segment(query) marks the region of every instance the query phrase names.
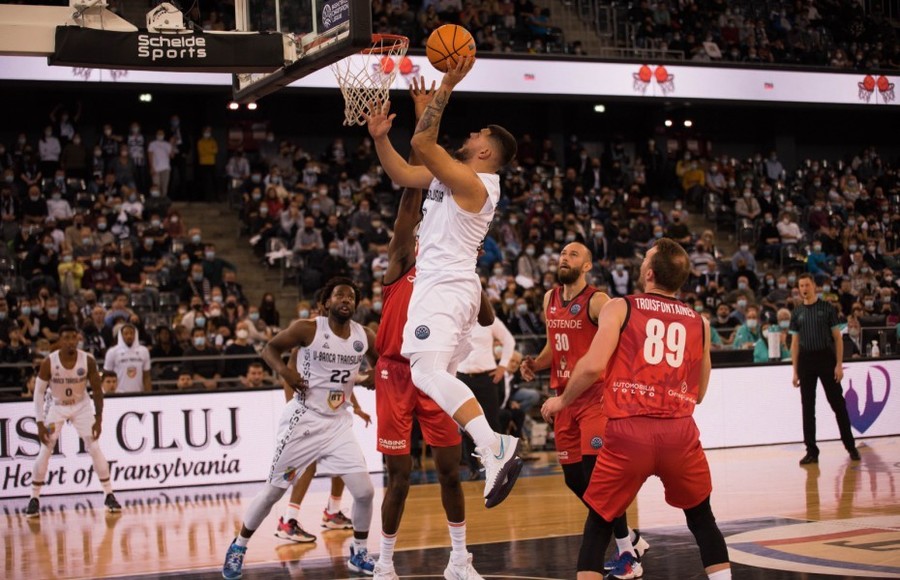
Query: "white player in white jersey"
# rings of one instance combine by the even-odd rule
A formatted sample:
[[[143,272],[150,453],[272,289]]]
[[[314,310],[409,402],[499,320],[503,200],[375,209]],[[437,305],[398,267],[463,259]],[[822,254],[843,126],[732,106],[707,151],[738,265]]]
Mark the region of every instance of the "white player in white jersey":
[[[437,144],[440,119],[453,89],[473,67],[474,58],[462,58],[456,68],[448,71],[420,118],[411,145],[424,165],[412,166],[393,148],[388,136],[395,115],[389,114],[390,102],[377,107],[366,119],[381,164],[394,182],[402,187],[427,188],[418,235],[417,273],[403,336],[402,355],[409,358],[413,383],[459,423],[475,441],[477,454],[485,467],[485,506],[492,507],[503,501],[510,491],[522,467],[522,461],[516,454],[518,439],[492,430],[471,390],[454,376],[456,365],[467,355],[469,331],[475,323],[480,303],[481,286],[476,269],[477,254],[491,224],[500,195],[498,171],[514,158],[516,150],[515,138],[499,125],[491,125],[471,135],[453,156]]]
[[[93,356],[77,348],[79,333],[73,326],[62,326],[59,332],[60,349],[53,352],[43,360],[35,384],[34,400],[38,433],[41,445],[32,474],[32,493],[25,514],[27,518],[40,517],[39,497],[47,472],[50,458],[64,424],[69,421],[83,440],[106,496],[105,505],[109,512],[119,512],[121,507],[114,497],[111,485],[109,465],[99,446],[98,440],[102,429],[103,395],[100,376]],[[86,392],[89,381],[93,403]]]
[[[343,479],[354,500],[352,516],[354,539],[350,549],[349,570],[372,575],[375,563],[368,554],[367,543],[374,493],[364,455],[352,431],[352,417],[349,411],[351,393],[356,382],[361,362],[366,358],[373,369],[377,360],[374,332],[351,320],[360,299],[359,291],[350,279],[334,278],[327,283],[323,291],[328,316],[296,321],[273,338],[262,351],[263,360],[298,393],[283,411],[276,440],[276,448],[267,482],[248,508],[240,533],[227,550],[222,577],[233,580],[241,577],[247,543],[288,487],[315,461],[319,474],[337,475]],[[299,347],[296,365],[293,369],[285,364],[281,357],[295,347]]]

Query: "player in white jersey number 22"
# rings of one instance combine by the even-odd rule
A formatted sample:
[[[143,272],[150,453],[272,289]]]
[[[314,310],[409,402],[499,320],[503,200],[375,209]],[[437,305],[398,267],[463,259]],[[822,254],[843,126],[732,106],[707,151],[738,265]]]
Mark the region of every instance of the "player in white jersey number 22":
[[[327,315],[310,320],[297,320],[273,338],[262,352],[263,360],[297,392],[283,412],[276,440],[276,448],[267,482],[246,511],[241,531],[227,550],[222,576],[229,580],[240,578],[247,544],[277,501],[311,463],[316,462],[318,474],[338,475],[343,479],[354,500],[352,516],[354,539],[350,549],[349,570],[372,575],[375,563],[367,551],[368,530],[371,522],[374,491],[364,455],[352,432],[353,419],[348,410],[350,397],[362,360],[367,358],[371,369],[376,367],[375,333],[352,320],[361,294],[350,279],[334,278],[327,283],[323,291]],[[295,347],[299,347],[294,369],[285,364],[281,357]]]
[[[522,467],[522,460],[516,454],[518,442],[516,438],[494,432],[470,389],[455,376],[455,368],[469,351],[468,337],[479,309],[481,288],[476,266],[478,249],[486,235],[500,198],[499,170],[511,161],[516,151],[515,138],[499,125],[491,125],[471,135],[453,156],[437,143],[440,120],[453,89],[471,70],[475,59],[461,58],[457,67],[446,73],[418,122],[411,144],[423,165],[411,166],[395,150],[388,137],[395,115],[390,115],[390,102],[374,105],[372,114],[366,117],[368,129],[383,167],[393,181],[402,187],[427,188],[418,235],[417,275],[410,301],[401,354],[410,360],[411,378],[416,387],[429,396],[474,439],[478,456],[485,468],[485,506],[492,507],[506,499]]]
[[[47,474],[50,457],[65,423],[70,422],[82,439],[93,462],[94,469],[106,495],[105,500],[106,509],[111,512],[119,512],[121,507],[114,496],[111,484],[109,464],[101,450],[98,441],[102,428],[103,395],[101,387],[101,379],[93,356],[77,348],[79,333],[74,327],[65,325],[60,330],[59,349],[44,359],[35,382],[34,403],[41,447],[34,466],[32,492],[25,514],[28,518],[39,517],[40,513],[39,497]],[[87,394],[88,381],[91,385],[93,404]],[[49,402],[47,395],[48,386],[50,391]]]

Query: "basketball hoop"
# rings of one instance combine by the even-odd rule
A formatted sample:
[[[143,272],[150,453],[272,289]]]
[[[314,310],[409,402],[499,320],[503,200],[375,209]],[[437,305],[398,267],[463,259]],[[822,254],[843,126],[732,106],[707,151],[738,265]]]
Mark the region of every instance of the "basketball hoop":
[[[388,34],[372,34],[372,47],[363,50],[358,54],[352,55],[331,65],[345,101],[345,120],[343,124],[348,126],[365,124],[365,117],[369,112],[370,102],[382,103],[388,99],[388,93],[398,71],[401,59],[405,57],[409,44],[409,39],[404,36]]]

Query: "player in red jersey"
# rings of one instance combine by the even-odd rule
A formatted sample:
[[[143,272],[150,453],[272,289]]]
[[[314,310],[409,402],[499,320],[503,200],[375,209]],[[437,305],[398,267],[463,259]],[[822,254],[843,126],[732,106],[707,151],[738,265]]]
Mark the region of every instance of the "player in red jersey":
[[[613,520],[623,513],[649,475],[657,475],[664,484],[667,503],[685,511],[688,527],[696,539],[707,575],[716,580],[732,578],[726,545],[710,506],[711,480],[709,468],[692,415],[695,405],[704,399],[711,370],[708,321],[673,297],[687,279],[691,265],[686,251],[674,241],[663,237],[646,255],[640,269],[638,289],[643,293],[610,301],[601,312],[596,335],[587,354],[577,364],[562,395],[547,400],[541,412],[548,420],[572,403],[600,377],[604,376],[604,407],[609,418],[605,441],[583,499],[590,507],[578,561],[578,580],[602,579],[603,554],[613,531]]]
[[[609,300],[609,296],[588,284],[586,277],[592,266],[592,254],[583,243],[573,242],[566,245],[560,253],[557,279],[562,284],[544,293],[544,308],[547,332],[547,342],[537,358],[527,357],[520,367],[523,379],[527,381],[533,380],[537,371],[550,368],[550,385],[559,396],[564,392],[572,370],[588,350],[597,332],[597,320],[601,309]],[[602,382],[598,379],[576,400],[556,415],[553,423],[558,459],[562,467],[566,484],[581,500],[586,489],[599,452],[603,444],[607,421],[602,404],[603,397]],[[618,552],[623,557],[628,552],[637,562],[649,546],[638,531],[629,531],[626,518],[623,513],[616,521],[616,539]],[[610,561],[606,567],[611,570],[615,568],[615,561]]]
[[[418,419],[425,442],[430,445],[441,488],[442,503],[447,516],[452,548],[450,560],[444,574],[446,578],[481,578],[472,566],[472,557],[466,548],[465,502],[459,478],[459,465],[461,454],[461,439],[457,423],[421,390],[416,388],[411,379],[409,360],[401,355],[403,332],[415,277],[416,247],[416,227],[421,218],[422,194],[421,189],[405,189],[402,195],[394,225],[394,233],[388,248],[388,266],[384,272],[382,317],[376,337],[376,349],[380,355],[375,371],[378,450],[384,454],[388,473],[388,483],[382,505],[382,534],[379,557],[374,573],[375,580],[386,580],[398,578],[393,566],[393,555],[396,538],[409,488],[412,463],[410,445],[413,417]],[[414,78],[410,90],[415,106],[417,119],[432,98],[434,87],[426,91],[424,80],[418,81]],[[493,323],[493,312],[487,300],[483,300],[478,322],[483,325]]]

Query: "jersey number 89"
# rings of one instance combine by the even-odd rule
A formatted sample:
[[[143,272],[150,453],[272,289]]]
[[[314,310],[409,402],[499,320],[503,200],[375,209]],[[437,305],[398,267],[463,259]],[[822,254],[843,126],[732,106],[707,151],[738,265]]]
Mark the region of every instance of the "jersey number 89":
[[[684,325],[678,322],[669,323],[668,327],[659,319],[652,318],[647,321],[646,328],[646,336],[643,354],[646,362],[655,365],[660,364],[664,358],[669,366],[676,368],[680,367],[683,362],[687,331]]]

